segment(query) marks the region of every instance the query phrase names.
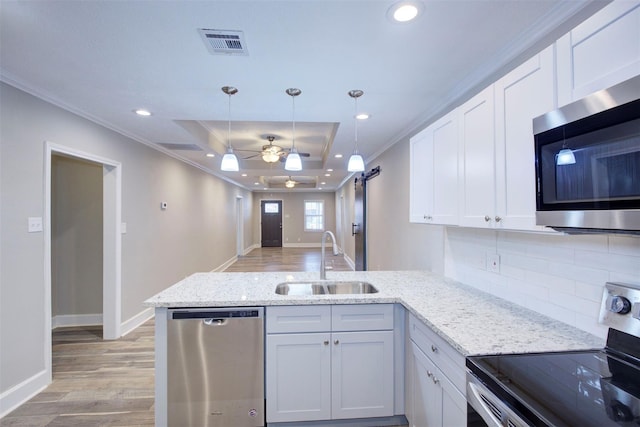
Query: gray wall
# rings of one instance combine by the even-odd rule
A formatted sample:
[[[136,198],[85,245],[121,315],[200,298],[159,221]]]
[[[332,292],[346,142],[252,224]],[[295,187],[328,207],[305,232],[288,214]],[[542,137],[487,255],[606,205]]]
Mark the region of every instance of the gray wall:
[[[127,223],[127,233],[122,236],[122,323],[143,312],[143,301],[193,272],[215,269],[236,255],[236,196],[241,196],[245,214],[245,242],[248,247],[253,237],[251,214],[253,197],[250,193],[87,120],[2,83],[0,90],[1,127],[0,136],[0,394],[40,373],[45,367],[44,353],[45,331],[44,233],[27,233],[27,217],[44,217],[44,140],[122,163],[122,221]],[[165,211],[160,210],[160,201],[167,201],[169,208]]]
[[[304,201],[308,201],[323,200],[325,212],[325,230],[336,231],[336,220],[335,197],[333,192],[275,192],[274,193],[262,192],[254,193],[253,197],[255,201],[253,209],[254,223],[254,231],[253,240],[259,247],[261,243],[261,200],[282,200],[283,204],[283,246],[319,246],[321,242],[321,232],[314,232],[304,231]]]
[[[102,314],[103,242],[103,169],[102,165],[68,157],[52,155],[51,200],[51,256],[52,315]]]
[[[439,273],[444,273],[444,227],[409,223],[409,139],[399,142],[366,165],[367,170],[380,166],[381,174],[367,182],[367,226],[368,270],[427,270]],[[350,225],[353,220],[354,181],[353,177],[336,192],[336,199],[343,198],[346,210],[343,230],[345,253],[350,259],[355,260],[355,244],[350,232]]]

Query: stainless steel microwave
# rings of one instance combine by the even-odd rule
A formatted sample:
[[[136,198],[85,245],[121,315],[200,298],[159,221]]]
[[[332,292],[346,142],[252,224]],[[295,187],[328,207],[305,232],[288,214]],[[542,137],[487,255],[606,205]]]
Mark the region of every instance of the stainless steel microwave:
[[[594,93],[580,100],[533,119],[536,171],[536,224],[571,233],[594,232],[640,234],[640,75],[610,88]]]

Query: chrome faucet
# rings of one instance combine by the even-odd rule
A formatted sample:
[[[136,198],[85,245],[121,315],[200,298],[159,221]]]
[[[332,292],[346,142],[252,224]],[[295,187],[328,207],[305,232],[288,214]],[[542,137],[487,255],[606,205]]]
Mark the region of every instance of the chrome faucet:
[[[321,253],[320,276],[320,280],[326,280],[326,271],[325,254],[325,250],[326,236],[327,234],[331,237],[333,245],[333,255],[336,256],[338,255],[338,250],[336,240],[334,234],[330,231],[324,231],[322,235],[321,248]]]

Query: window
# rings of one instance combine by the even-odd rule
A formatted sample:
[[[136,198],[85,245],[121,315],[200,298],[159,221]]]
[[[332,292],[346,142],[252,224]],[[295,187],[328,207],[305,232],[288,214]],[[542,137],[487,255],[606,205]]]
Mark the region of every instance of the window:
[[[279,203],[275,202],[265,202],[263,203],[264,209],[264,213],[275,213],[275,214],[279,213]]]
[[[305,201],[304,204],[304,231],[324,231],[324,201]]]

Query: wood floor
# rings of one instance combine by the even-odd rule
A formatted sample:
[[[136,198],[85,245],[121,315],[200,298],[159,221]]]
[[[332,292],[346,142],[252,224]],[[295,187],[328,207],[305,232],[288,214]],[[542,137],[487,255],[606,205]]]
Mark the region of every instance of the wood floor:
[[[102,326],[90,327],[56,328],[53,333],[53,383],[42,392],[0,420],[0,427],[80,426],[84,427],[103,426],[154,426],[154,321],[150,320],[124,337],[111,341],[102,341]],[[319,271],[320,261],[320,250],[316,248],[259,248],[240,258],[225,271],[240,272],[273,271]],[[334,257],[327,254],[327,264],[339,271],[352,270],[341,256]]]

